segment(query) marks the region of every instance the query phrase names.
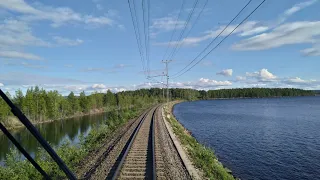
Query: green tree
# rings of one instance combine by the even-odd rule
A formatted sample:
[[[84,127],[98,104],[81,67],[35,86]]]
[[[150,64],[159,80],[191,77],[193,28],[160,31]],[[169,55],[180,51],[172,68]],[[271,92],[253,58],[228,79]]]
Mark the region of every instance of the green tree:
[[[82,112],[88,112],[90,107],[89,105],[88,98],[85,94],[84,90],[83,92],[80,93],[79,100],[80,108]]]

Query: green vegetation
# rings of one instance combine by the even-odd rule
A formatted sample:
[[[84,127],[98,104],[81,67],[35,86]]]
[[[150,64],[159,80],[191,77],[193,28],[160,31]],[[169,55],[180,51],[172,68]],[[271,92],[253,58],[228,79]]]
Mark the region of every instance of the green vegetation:
[[[312,96],[316,94],[313,91],[309,90],[296,89],[292,88],[245,88],[243,89],[233,89],[213,90],[209,90],[207,93],[207,97],[210,98],[235,98],[248,97],[253,98],[270,97],[274,97],[295,96]]]
[[[47,91],[36,87],[27,90],[25,96],[21,90],[16,91],[14,98],[7,92],[8,97],[27,115],[33,123],[37,123],[69,117],[82,115],[96,112],[109,111],[113,114],[107,118],[104,124],[91,130],[88,136],[82,139],[81,143],[77,146],[71,145],[67,142],[61,146],[56,148],[57,152],[60,156],[73,171],[77,170],[77,165],[85,158],[88,153],[101,146],[102,142],[111,135],[114,131],[127,122],[127,120],[135,117],[145,109],[153,105],[164,101],[163,94],[163,90],[158,88],[145,89],[115,93],[109,91],[106,93],[94,93],[87,95],[83,92],[76,96],[72,91],[66,98],[56,91]],[[301,96],[314,95],[314,92],[297,89],[275,89],[251,88],[249,89],[232,89],[218,90],[200,91],[189,89],[170,89],[171,99],[195,100],[199,99],[222,98],[259,97],[290,96]],[[174,118],[168,119],[175,132],[186,147],[196,166],[204,171],[205,176],[211,179],[234,179],[219,162],[212,151],[198,143],[191,135],[186,134],[185,130]],[[21,159],[19,154],[16,150],[12,149],[11,153],[7,155],[5,166],[0,166],[0,179],[41,179],[41,176],[28,161]],[[47,173],[55,179],[63,179],[64,175],[50,157],[43,150],[39,149],[35,159]],[[1,98],[0,101],[0,120],[7,128],[14,128],[19,126],[19,121],[13,117],[9,108]]]
[[[63,96],[56,91],[47,91],[36,86],[35,88],[29,88],[24,96],[21,90],[17,90],[13,99],[7,91],[7,96],[11,98],[15,105],[20,108],[25,115],[34,123],[41,123],[50,120],[54,120],[98,112],[109,111],[117,109],[130,109],[134,106],[140,107],[144,104],[150,104],[150,102],[162,102],[162,89],[150,90],[142,90],[122,92],[115,94],[110,91],[106,93],[99,93],[95,92],[87,96],[82,91],[78,97],[72,92],[66,97]],[[6,104],[2,98],[0,98],[0,121],[8,128],[14,128],[22,125],[15,119],[11,113],[10,109]],[[153,96],[156,91],[159,96]]]
[[[175,134],[179,139],[182,145],[186,148],[187,152],[195,166],[200,169],[201,169],[204,174],[205,178],[213,179],[226,180],[232,180],[235,178],[230,174],[229,174],[227,169],[223,167],[223,165],[219,162],[211,149],[204,146],[197,142],[197,140],[189,134],[185,128],[175,119],[171,113],[169,113],[170,114],[170,118],[168,118],[168,113],[168,112],[165,112],[166,118],[167,120],[171,125]],[[169,109],[173,108],[172,107],[172,103],[171,106]]]
[[[170,89],[170,95],[171,93],[173,99],[195,100],[200,99],[204,99],[227,98],[252,98],[273,97],[296,96],[314,96],[315,92],[310,90],[306,90],[290,88],[238,88],[236,89],[231,89],[211,90],[207,91],[201,90],[200,91],[189,89]]]
[[[106,138],[110,137],[119,127],[125,124],[128,120],[138,116],[142,111],[154,104],[158,103],[156,98],[152,99],[146,98],[142,96],[136,96],[135,104],[131,104],[131,107],[127,109],[118,109],[114,111],[108,113],[108,119],[104,123],[104,124],[94,128],[90,131],[89,135],[84,138],[81,138],[81,142],[78,146],[72,145],[68,142],[63,143],[63,145],[55,148],[58,154],[72,171],[76,172],[79,162],[83,161],[88,154],[101,146]],[[0,166],[0,178],[5,180],[10,179],[41,179],[42,177],[31,164],[29,161],[21,159],[20,155],[16,149],[12,149],[10,154],[7,155],[5,162],[5,166]],[[65,177],[64,173],[62,172],[56,164],[44,150],[39,149],[36,155],[35,159],[44,170],[54,179],[64,179]],[[124,102],[120,102],[124,107]],[[124,97],[124,94],[120,95]]]
[[[133,105],[140,106],[144,103],[155,101],[164,101],[162,89],[157,88],[147,89],[142,89],[134,91],[130,91],[120,92],[115,94],[110,91],[106,93],[99,93],[95,92],[87,96],[82,91],[78,97],[72,92],[66,97],[63,96],[56,91],[47,91],[36,86],[27,90],[24,96],[21,90],[17,90],[13,99],[9,93],[7,94],[13,101],[26,115],[34,123],[43,122],[49,120],[53,120],[97,112],[127,108],[131,109]],[[225,98],[260,97],[300,96],[306,96],[315,95],[315,91],[308,91],[299,89],[285,88],[257,88],[235,89],[209,90],[210,91],[187,89],[179,89],[170,89],[170,93],[171,99],[195,100],[200,99]],[[13,119],[9,108],[0,97],[0,121],[9,128],[15,127],[19,124],[18,121]]]

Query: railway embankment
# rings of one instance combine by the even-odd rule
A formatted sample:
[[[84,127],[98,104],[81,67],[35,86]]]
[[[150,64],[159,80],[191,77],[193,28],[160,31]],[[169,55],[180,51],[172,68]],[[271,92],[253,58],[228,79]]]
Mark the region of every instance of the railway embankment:
[[[227,169],[218,159],[215,154],[213,150],[201,144],[191,135],[190,131],[183,127],[183,126],[175,117],[173,113],[173,109],[174,105],[179,103],[182,101],[175,101],[169,103],[169,107],[164,108],[164,115],[165,119],[171,127],[175,137],[177,138],[177,143],[181,145],[181,149],[185,154],[186,164],[189,164],[190,168],[187,170],[194,173],[196,178],[198,177],[202,179],[216,179],[231,180],[236,179],[232,174],[231,170]],[[196,169],[192,169],[193,166]]]

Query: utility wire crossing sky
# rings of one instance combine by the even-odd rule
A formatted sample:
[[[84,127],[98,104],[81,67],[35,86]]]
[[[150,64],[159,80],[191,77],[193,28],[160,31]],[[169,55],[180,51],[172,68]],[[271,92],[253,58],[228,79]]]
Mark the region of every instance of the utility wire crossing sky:
[[[0,0],[0,88],[11,93],[18,89],[25,90],[30,87],[37,85],[48,90],[57,90],[63,94],[68,94],[71,90],[77,94],[83,91],[87,93],[96,92],[105,92],[109,89],[115,92],[142,88],[163,87],[165,67],[161,60],[172,60],[169,65],[169,86],[176,88],[212,89],[258,87],[289,87],[307,89],[320,89],[320,12],[320,4],[318,0],[286,0],[282,1],[264,0],[227,0],[223,1],[211,0],[192,0],[162,1],[140,0],[114,1],[92,0],[78,2],[66,1]]]

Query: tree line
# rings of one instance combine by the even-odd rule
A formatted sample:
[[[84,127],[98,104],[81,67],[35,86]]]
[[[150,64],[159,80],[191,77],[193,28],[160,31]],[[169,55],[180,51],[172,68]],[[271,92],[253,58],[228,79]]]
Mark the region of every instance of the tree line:
[[[18,107],[24,112],[26,116],[34,122],[41,122],[47,120],[53,120],[78,115],[92,113],[96,111],[104,111],[108,110],[138,108],[145,107],[149,105],[165,101],[166,92],[159,88],[143,89],[113,93],[109,90],[105,93],[95,92],[89,95],[87,95],[82,91],[78,97],[71,91],[68,96],[62,96],[57,90],[47,91],[36,86],[36,87],[28,89],[24,95],[21,90],[17,90],[14,96],[11,96],[7,91],[7,95],[14,103]],[[169,92],[171,100],[179,99],[186,100],[193,100],[219,98],[264,97],[297,96],[308,96],[315,95],[315,92],[306,90],[290,88],[254,88],[232,89],[210,90],[209,91],[189,89],[171,88]],[[9,108],[4,101],[0,98],[0,121],[3,122],[8,121],[8,117],[12,116]]]
[[[71,91],[67,96],[62,96],[57,90],[47,91],[36,86],[36,87],[27,89],[25,94],[20,90],[16,91],[14,96],[7,92],[6,94],[13,102],[31,121],[36,123],[48,120],[54,120],[73,116],[105,111],[117,109],[136,108],[141,108],[147,105],[163,102],[161,98],[155,98],[142,91],[138,93],[133,94],[129,92],[113,93],[109,90],[105,93],[101,93],[95,92],[89,95],[82,92],[77,96]],[[0,121],[6,123],[9,117],[13,116],[8,105],[0,97]]]
[[[186,89],[170,89],[170,93],[173,99],[181,99],[190,100],[205,99],[228,98],[252,98],[273,97],[296,96],[314,96],[315,92],[310,90],[306,90],[291,88],[236,88],[234,89],[230,89],[210,90],[206,91],[202,90]]]

